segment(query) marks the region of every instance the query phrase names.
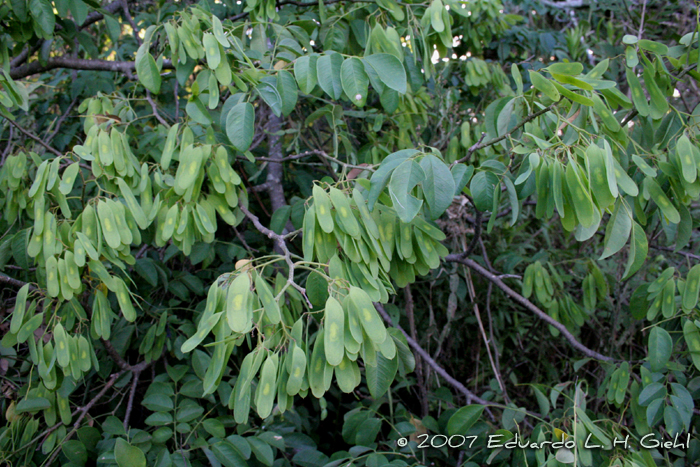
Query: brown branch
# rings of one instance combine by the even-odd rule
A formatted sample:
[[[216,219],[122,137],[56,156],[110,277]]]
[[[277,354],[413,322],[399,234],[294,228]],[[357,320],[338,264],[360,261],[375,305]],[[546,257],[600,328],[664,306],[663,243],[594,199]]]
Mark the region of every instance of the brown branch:
[[[408,343],[433,370],[452,386],[465,396],[467,400],[467,404],[474,402],[487,406],[492,405],[496,405],[479,397],[473,393],[461,383],[453,377],[443,368],[398,324],[393,322],[381,304],[375,302],[375,307],[385,321],[403,333]]]
[[[150,92],[147,88],[146,93],[146,98],[152,109],[153,113],[156,118],[161,124],[167,128],[170,128],[170,126],[162,117],[158,111],[157,107],[152,97]]]
[[[558,330],[569,342],[572,346],[587,356],[594,359],[605,361],[613,361],[612,358],[601,354],[585,346],[574,337],[563,324],[555,320],[527,299],[513,290],[498,277],[476,262],[468,258],[461,257],[461,254],[449,254],[444,260],[450,262],[457,262],[465,265],[478,273],[498,287],[515,301]]]
[[[10,77],[15,80],[24,78],[31,75],[48,71],[58,68],[63,68],[79,70],[108,71],[129,74],[135,70],[135,62],[129,61],[117,61],[93,59],[84,59],[66,56],[62,56],[49,58],[44,64],[38,61],[31,62],[10,70]],[[174,69],[173,64],[168,58],[163,61],[163,69]]]
[[[26,136],[33,140],[37,142],[58,157],[62,157],[64,155],[57,150],[46,143],[37,136],[31,133],[12,120],[8,119],[6,120],[16,128],[22,133]]]
[[[63,123],[70,113],[78,101],[78,99],[76,96],[65,111],[60,117],[56,123],[56,125],[52,133],[46,137],[47,143],[52,141],[55,137],[59,131]]]
[[[128,431],[130,417],[133,409],[133,405],[135,394],[140,376],[141,372],[139,371],[134,371],[132,378],[133,378],[126,409],[123,425],[124,429]]]
[[[514,127],[502,135],[492,139],[484,143],[480,142],[484,137],[483,133],[479,142],[469,148],[466,156],[456,161],[453,165],[464,162],[469,160],[472,154],[476,151],[493,145],[505,139],[529,122],[550,111],[561,101],[561,99],[536,112],[527,116]]]
[[[80,424],[90,410],[107,392],[126,371],[123,370],[112,375],[109,380],[98,394],[83,407],[77,410],[81,413],[80,415],[74,424],[71,430],[61,442],[63,443],[69,440],[77,431],[80,426]],[[57,447],[52,454],[44,464],[45,465],[51,465],[52,463],[61,451],[60,447]]]
[[[289,269],[287,283],[288,285],[293,287],[300,292],[306,301],[308,307],[312,310],[313,306],[307,296],[305,289],[294,282],[294,277],[295,265],[291,258],[291,254],[287,246],[286,241],[284,236],[278,234],[262,225],[258,217],[253,214],[244,206],[240,203],[239,207],[244,214],[253,224],[257,230],[265,235],[269,238],[275,240],[278,249],[281,250],[285,261]]]
[[[101,342],[102,342],[107,352],[120,369],[124,371],[132,371],[136,373],[139,373],[148,367],[152,362],[143,361],[136,365],[132,365],[125,361],[119,354],[110,341],[101,338]]]
[[[8,284],[9,285],[15,287],[20,288],[27,284],[26,282],[10,277],[4,274],[0,273],[0,283]],[[30,289],[35,291],[36,287],[32,284],[30,284]]]

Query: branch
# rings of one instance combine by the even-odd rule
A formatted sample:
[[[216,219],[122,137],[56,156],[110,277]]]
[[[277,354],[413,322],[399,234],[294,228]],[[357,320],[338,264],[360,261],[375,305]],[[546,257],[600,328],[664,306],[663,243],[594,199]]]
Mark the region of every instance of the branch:
[[[560,331],[563,336],[567,339],[572,346],[587,356],[596,360],[609,361],[614,361],[611,357],[606,356],[588,348],[579,342],[568,330],[565,326],[551,317],[527,299],[513,290],[507,285],[497,276],[493,274],[476,262],[468,258],[461,257],[461,254],[451,254],[444,258],[447,262],[457,262],[465,265],[475,271],[494,284],[503,291],[510,297],[533,313],[538,317]]]
[[[510,130],[498,137],[492,139],[484,143],[480,142],[484,137],[483,133],[479,142],[469,148],[466,156],[458,160],[451,165],[453,165],[467,161],[475,151],[491,146],[505,139],[525,125],[527,123],[552,110],[561,100],[554,102],[546,107],[536,112],[525,117],[523,120]]]
[[[109,380],[98,394],[83,407],[77,410],[81,413],[71,430],[61,442],[63,443],[69,440],[77,431],[82,421],[90,410],[116,382],[126,371],[123,370],[112,375]],[[57,447],[47,461],[42,465],[51,465],[60,452],[63,452]]]
[[[16,128],[22,133],[26,136],[33,140],[37,142],[58,157],[62,157],[64,155],[57,150],[46,143],[37,136],[31,133],[23,128],[18,124],[12,120],[7,119],[7,121]]]
[[[291,254],[288,248],[285,240],[285,236],[280,235],[262,225],[258,217],[253,214],[244,206],[240,203],[239,207],[241,210],[251,221],[257,230],[265,235],[269,238],[275,240],[278,247],[283,253],[284,259],[288,266],[289,270],[288,274],[287,285],[293,287],[300,292],[305,299],[308,307],[312,310],[313,306],[307,296],[304,288],[295,283],[293,279],[294,275],[295,267],[294,263],[291,258]]]
[[[152,362],[143,361],[136,365],[131,365],[122,358],[116,350],[110,341],[101,338],[101,341],[110,356],[115,362],[119,368],[123,371],[131,371],[137,373],[139,373],[148,367]]]
[[[567,0],[560,2],[556,2],[549,0],[541,0],[541,3],[551,7],[564,9],[573,8],[578,8],[582,7],[587,6],[583,0]]]
[[[431,357],[428,352],[423,349],[399,324],[393,323],[390,317],[380,303],[374,303],[375,307],[379,313],[386,322],[402,332],[408,343],[435,372],[441,376],[452,386],[465,396],[467,400],[467,404],[474,402],[487,406],[492,405],[496,405],[479,397],[472,392],[461,383],[454,378]]]
[[[10,70],[10,77],[15,80],[24,78],[28,76],[58,68],[63,68],[81,70],[106,71],[126,73],[132,73],[135,69],[135,62],[129,61],[118,61],[91,59],[83,59],[72,57],[64,56],[50,58],[43,64],[38,61],[31,62]],[[163,69],[173,69],[172,63],[168,58],[163,61]]]
[[[20,288],[27,284],[26,282],[10,277],[4,274],[0,273],[0,283],[8,284],[9,285],[15,287]],[[36,287],[32,284],[30,284],[30,289],[35,291]]]
[[[70,113],[78,101],[78,97],[73,99],[73,100],[65,111],[60,117],[56,123],[56,125],[53,131],[47,138],[47,142],[51,142],[56,135],[59,131],[63,123]]]
[[[161,124],[167,128],[170,128],[170,126],[162,117],[158,111],[156,104],[152,98],[150,91],[147,88],[146,93],[146,98],[152,109],[153,113],[156,118]]]

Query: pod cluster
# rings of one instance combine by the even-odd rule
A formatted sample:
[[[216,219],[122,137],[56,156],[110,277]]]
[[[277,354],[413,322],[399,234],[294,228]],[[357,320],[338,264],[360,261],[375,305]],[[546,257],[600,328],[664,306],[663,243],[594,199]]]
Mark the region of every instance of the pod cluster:
[[[344,280],[366,291],[374,301],[386,302],[388,295],[387,289],[393,292],[390,279],[394,280],[400,288],[415,281],[415,277],[428,274],[430,270],[439,266],[440,258],[448,255],[448,250],[439,242],[445,239],[445,234],[420,216],[415,216],[410,223],[404,223],[398,217],[394,209],[378,202],[370,213],[360,188],[354,188],[351,199],[342,191],[333,187],[327,192],[319,186],[313,188],[313,204],[307,209],[303,223],[303,245],[304,259],[329,264],[330,277],[335,280]]]

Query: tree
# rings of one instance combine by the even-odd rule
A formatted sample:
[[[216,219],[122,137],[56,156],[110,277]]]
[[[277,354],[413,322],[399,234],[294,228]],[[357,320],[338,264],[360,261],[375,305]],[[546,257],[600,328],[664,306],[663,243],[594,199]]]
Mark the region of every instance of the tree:
[[[700,458],[695,401],[700,395],[698,208],[700,189],[698,35],[694,3],[644,2],[629,9],[611,3],[459,1],[259,0],[186,3],[71,0],[14,0],[0,4],[0,111],[2,115],[0,281],[4,287],[0,373],[3,389],[0,459],[11,465],[266,465],[287,466],[362,465],[694,465]],[[489,437],[504,442],[520,437],[540,446],[520,449],[488,447]],[[667,450],[652,443],[676,436],[688,446]]]

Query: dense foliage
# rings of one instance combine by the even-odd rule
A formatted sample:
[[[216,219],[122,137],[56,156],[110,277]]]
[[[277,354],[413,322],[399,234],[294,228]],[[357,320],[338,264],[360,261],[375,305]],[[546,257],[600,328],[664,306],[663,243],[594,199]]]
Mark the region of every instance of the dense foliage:
[[[426,3],[385,0],[139,2],[83,0],[3,0],[0,4],[0,265],[3,303],[0,307],[0,463],[10,465],[226,466],[451,465],[691,466],[700,463],[696,401],[700,398],[700,236],[700,138],[698,8],[693,2],[432,0]],[[515,439],[539,446],[513,450],[501,444]],[[654,445],[654,440],[676,441],[672,447]]]

